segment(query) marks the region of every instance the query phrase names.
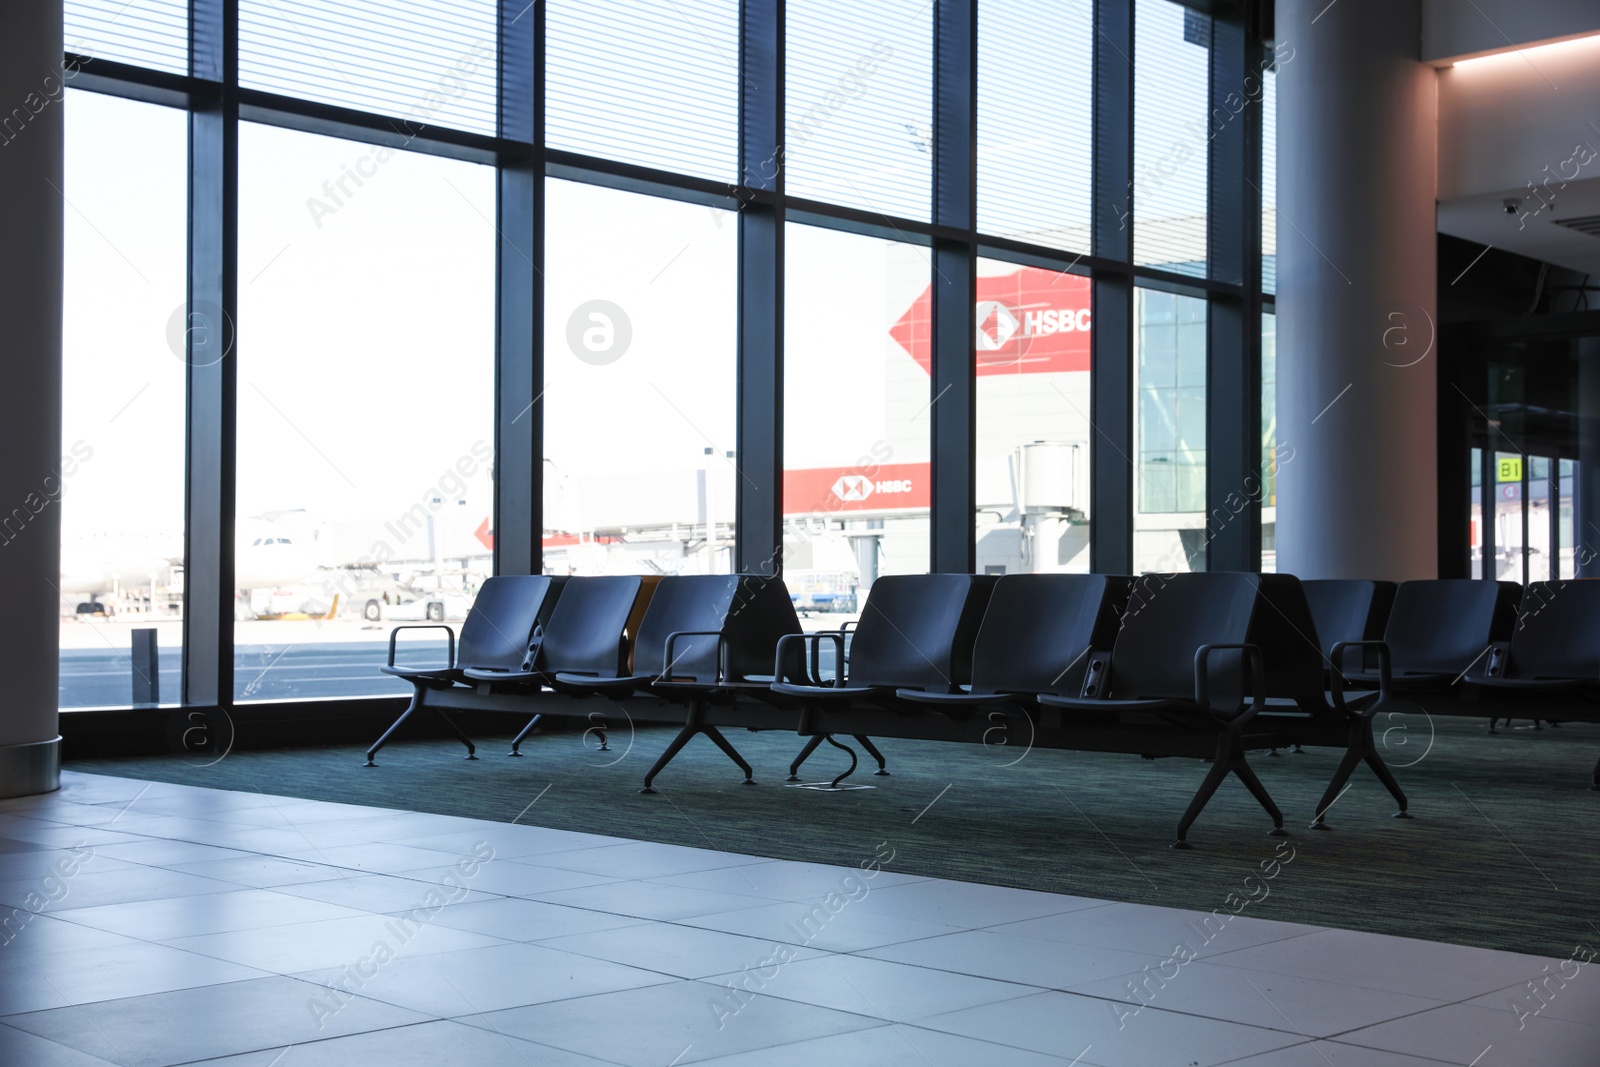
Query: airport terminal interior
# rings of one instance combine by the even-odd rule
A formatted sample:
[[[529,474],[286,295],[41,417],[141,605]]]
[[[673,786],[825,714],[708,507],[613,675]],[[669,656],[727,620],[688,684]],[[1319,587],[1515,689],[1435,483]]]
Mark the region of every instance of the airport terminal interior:
[[[407,1065],[1071,1067],[1600,1067],[1600,43],[1597,0],[6,0],[0,34],[0,1066]]]

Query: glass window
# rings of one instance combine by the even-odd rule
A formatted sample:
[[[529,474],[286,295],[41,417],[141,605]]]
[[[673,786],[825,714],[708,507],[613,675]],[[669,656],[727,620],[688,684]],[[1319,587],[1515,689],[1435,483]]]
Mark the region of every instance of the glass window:
[[[1527,503],[1525,520],[1527,527],[1527,582],[1544,582],[1558,576],[1558,568],[1552,566],[1554,546],[1552,542],[1551,479],[1553,462],[1549,457],[1527,456],[1526,461],[1528,469],[1525,484]]]
[[[1471,450],[1471,495],[1470,532],[1470,578],[1479,579],[1484,578],[1484,487],[1482,483],[1483,449],[1474,446]]]
[[[1209,122],[1209,69],[1212,25],[1210,17],[1168,0],[1137,0],[1135,10],[1134,112],[1134,263],[1201,277],[1207,272],[1207,211]]]
[[[189,0],[66,0],[64,7],[64,45],[67,52],[181,74],[189,73]]]
[[[977,334],[975,338],[976,408],[977,565],[979,573],[1089,572],[1089,513],[1088,483],[1092,442],[1090,371],[1091,306],[1089,277],[989,260],[978,261]]]
[[[1203,371],[1195,381],[1194,366],[1204,367],[1206,305],[1203,299],[1140,288],[1135,290],[1135,464],[1134,571],[1164,573],[1205,569],[1206,388]]]
[[[735,495],[742,475],[735,449],[737,227],[731,213],[561,180],[547,181],[544,464],[545,568],[552,574],[661,573],[725,573],[731,570]]]
[[[88,92],[68,91],[66,95],[62,456],[55,496],[61,507],[60,707],[127,705],[133,697],[132,629],[154,628],[160,648],[159,696],[167,703],[181,700],[184,501],[187,118],[180,111]],[[30,536],[12,511],[3,538]]]
[[[1575,551],[1574,530],[1574,482],[1576,470],[1576,461],[1561,458],[1557,467],[1557,505],[1558,509],[1557,528],[1559,563],[1558,576],[1563,579],[1576,578],[1576,562],[1579,554]],[[1588,552],[1582,555],[1587,558]]]
[[[387,0],[344,0],[331,4],[307,0],[239,0],[239,77],[241,86],[401,118],[408,133],[425,126],[444,126],[493,135],[497,127],[497,25],[495,0],[427,0],[400,5]]]
[[[838,0],[815,0],[787,7],[787,82],[785,155],[787,192],[799,197],[855,207],[885,215],[924,220],[930,217],[932,170],[932,68],[933,4],[925,0],[884,0],[868,5]]]
[[[1276,349],[1275,312],[1269,308],[1262,315],[1261,366],[1261,422],[1262,440],[1261,463],[1261,569],[1263,573],[1276,572],[1275,524],[1276,520],[1276,484],[1278,464],[1276,414]]]
[[[930,444],[930,261],[925,248],[791,223],[786,234],[784,449],[785,578],[803,610],[845,610],[862,597],[879,574],[926,572],[929,564]]]
[[[546,135],[549,146],[713,179],[732,180],[738,168],[739,8],[738,0],[675,0],[666,4],[631,0],[596,3],[591,0],[551,0],[546,9]]]
[[[491,566],[492,530],[495,182],[489,167],[245,123],[240,130],[239,263],[235,693],[238,700],[408,692],[407,684],[379,674],[392,622],[459,620]],[[420,652],[442,657],[443,642],[417,641]]]
[[[1263,161],[1261,187],[1262,198],[1262,291],[1268,293],[1276,293],[1277,211],[1277,133],[1276,68],[1264,70],[1262,86],[1262,151]]]
[[[1092,0],[985,0],[979,7],[978,126],[978,225],[980,232],[1060,248],[1086,251],[1090,249],[1091,179],[1093,103],[1092,58],[1094,37]]]
[[[1494,457],[1495,483],[1493,487],[1495,503],[1493,508],[1495,560],[1495,579],[1520,583],[1525,582],[1523,522],[1523,467],[1527,457],[1517,453],[1495,452]]]

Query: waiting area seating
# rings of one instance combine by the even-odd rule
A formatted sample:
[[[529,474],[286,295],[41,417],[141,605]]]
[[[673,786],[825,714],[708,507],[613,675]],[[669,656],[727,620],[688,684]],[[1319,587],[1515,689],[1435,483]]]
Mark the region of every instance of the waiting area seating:
[[[1301,581],[1289,575],[1197,573],[1164,575],[890,575],[875,582],[855,624],[806,632],[780,579],[750,575],[639,577],[495,578],[484,585],[445,666],[395,667],[396,629],[386,670],[413,683],[412,704],[368,752],[368,765],[406,719],[425,707],[447,723],[475,758],[474,746],[446,710],[536,712],[512,744],[514,757],[542,714],[582,715],[572,704],[595,698],[632,722],[675,724],[679,730],[645,775],[643,793],[693,737],[706,736],[755,784],[754,771],[721,729],[786,729],[808,739],[790,767],[790,781],[820,744],[830,743],[850,754],[850,766],[826,786],[834,789],[857,768],[855,751],[835,738],[851,737],[888,772],[874,738],[900,738],[1203,759],[1211,764],[1177,823],[1175,847],[1186,848],[1193,824],[1228,776],[1238,777],[1282,834],[1285,818],[1248,761],[1248,753],[1333,746],[1343,753],[1310,823],[1317,830],[1359,766],[1368,765],[1409,818],[1406,798],[1373,738],[1374,716],[1411,704],[1447,714],[1500,715],[1600,722],[1600,583],[1535,583],[1525,592],[1510,583],[1450,580],[1405,582]]]

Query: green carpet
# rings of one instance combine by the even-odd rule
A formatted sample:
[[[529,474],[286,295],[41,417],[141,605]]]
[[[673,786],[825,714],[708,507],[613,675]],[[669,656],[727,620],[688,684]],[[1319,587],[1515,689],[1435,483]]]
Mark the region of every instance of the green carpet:
[[[82,760],[73,770],[530,824],[797,860],[855,865],[887,841],[896,871],[1206,911],[1229,908],[1229,894],[1257,898],[1242,914],[1568,958],[1578,943],[1600,948],[1600,858],[1595,847],[1600,795],[1585,789],[1600,746],[1600,728],[1578,725],[1486,735],[1484,720],[1435,719],[1416,714],[1377,722],[1416,819],[1392,820],[1392,800],[1365,768],[1329,813],[1330,833],[1305,829],[1340,753],[1329,748],[1251,760],[1286,816],[1294,858],[1270,882],[1244,881],[1275,855],[1270,822],[1236,778],[1227,782],[1190,832],[1193,852],[1168,849],[1179,816],[1206,770],[1199,761],[888,740],[881,743],[894,776],[872,777],[869,760],[851,781],[875,788],[833,792],[784,787],[783,777],[800,740],[787,733],[728,733],[754,767],[760,786],[743,787],[737,770],[706,740],[698,737],[657,780],[660,796],[637,793],[643,773],[673,734],[661,728],[614,731],[611,752],[598,752],[576,732],[531,738],[522,759],[509,759],[497,738],[480,745],[480,761],[465,762],[455,741],[398,741],[369,770],[356,748],[237,752],[206,768],[181,757]],[[846,766],[845,755],[825,745],[806,766],[808,782],[823,779]]]

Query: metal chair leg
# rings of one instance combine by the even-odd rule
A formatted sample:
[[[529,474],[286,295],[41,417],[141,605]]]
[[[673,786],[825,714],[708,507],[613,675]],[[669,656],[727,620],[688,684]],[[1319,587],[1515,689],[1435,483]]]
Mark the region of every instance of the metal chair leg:
[[[735,748],[715,726],[708,725],[701,728],[701,732],[728,756],[741,770],[745,776],[745,784],[752,785],[756,784],[753,778],[753,769]]]
[[[542,719],[542,713],[536,713],[512,741],[510,755],[514,757],[521,757],[520,745],[533,730]]]
[[[375,755],[391,738],[396,732],[422,704],[422,697],[424,690],[420,687],[416,687],[411,702],[405,710],[366,752],[366,767],[376,766]]]
[[[868,736],[858,734],[853,736],[856,741],[861,744],[863,748],[878,764],[878,770],[874,773],[879,776],[889,776],[891,772],[887,772],[885,759]]]
[[[1187,832],[1229,772],[1228,760],[1219,757],[1212,762],[1201,785],[1194,795],[1179,823],[1177,831],[1177,839],[1171,847],[1179,849],[1189,849],[1193,847],[1186,840]]]
[[[810,737],[800,752],[791,763],[790,772],[787,781],[796,782],[801,780],[798,774],[799,768],[815,751],[823,742],[824,735],[817,734]]]
[[[701,731],[701,726],[695,722],[690,722],[683,727],[667,748],[646,773],[641,793],[652,794],[656,792],[652,786],[653,780],[682,749],[695,734]]]
[[[473,742],[454,720],[450,718],[442,708],[429,708],[457,737],[468,748],[467,760],[476,760],[475,747]]]

